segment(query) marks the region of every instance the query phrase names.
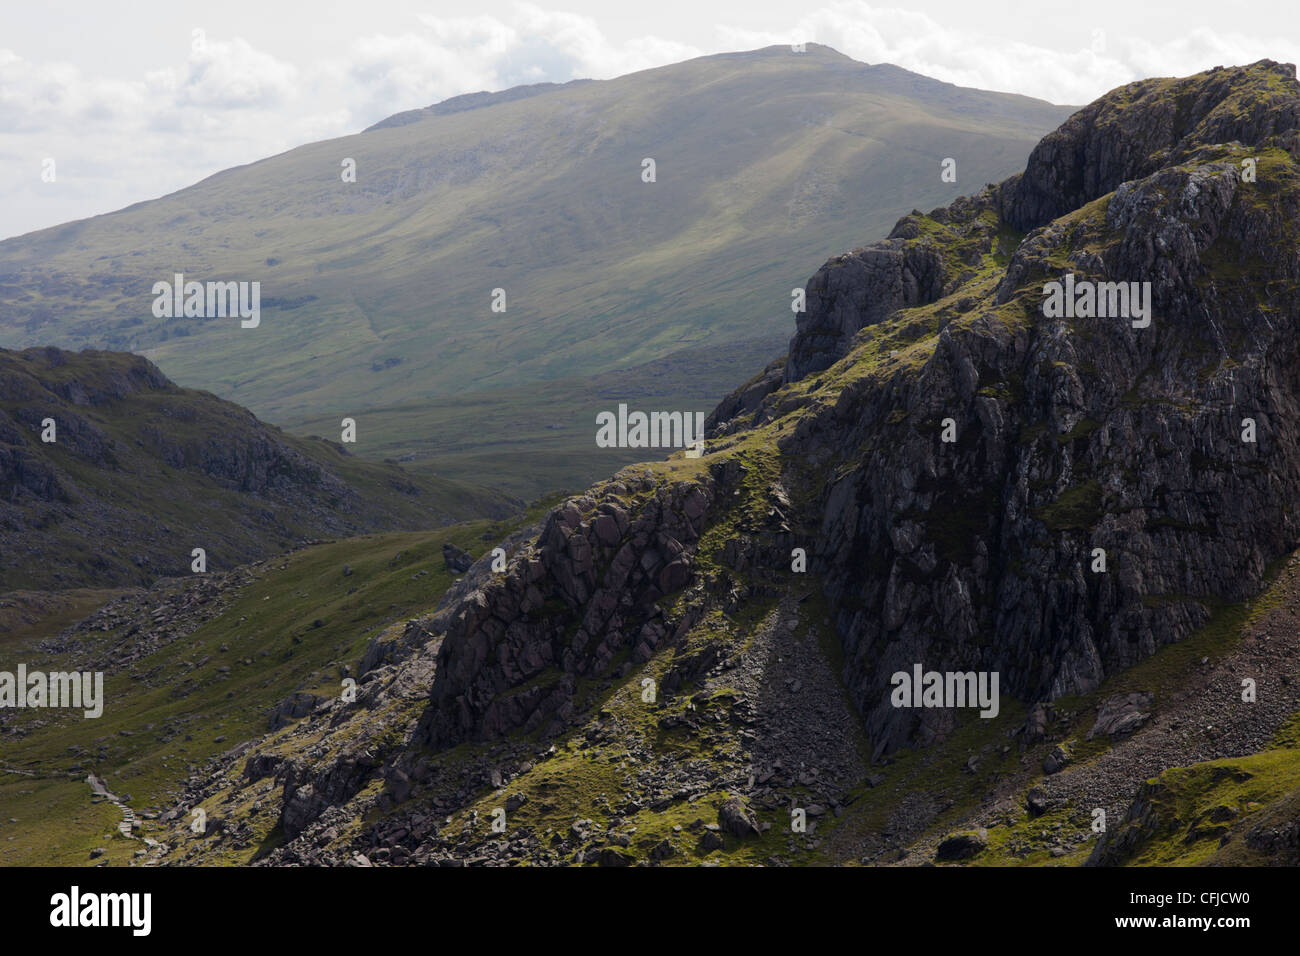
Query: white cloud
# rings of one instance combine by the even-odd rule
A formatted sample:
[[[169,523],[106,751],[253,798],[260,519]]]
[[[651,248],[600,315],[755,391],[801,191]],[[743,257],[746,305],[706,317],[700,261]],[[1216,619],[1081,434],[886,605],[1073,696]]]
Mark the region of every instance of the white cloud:
[[[297,69],[255,49],[244,40],[237,38],[229,42],[213,42],[204,44],[201,50],[192,52],[181,80],[175,87],[182,93],[181,105],[215,109],[271,108],[283,105],[293,98],[297,88]]]
[[[958,85],[1028,95],[1059,103],[1085,104],[1118,85],[1149,76],[1188,75],[1216,65],[1243,64],[1266,58],[1300,61],[1300,40],[1272,36],[1253,38],[1234,33],[1215,34],[1200,27],[1156,43],[1134,35],[1083,27],[1071,34],[1068,47],[1038,46],[1008,39],[995,32],[981,35],[946,25],[922,13],[872,5],[861,0],[840,0],[803,15],[787,32],[758,32],[722,26],[719,33],[730,48],[741,49],[802,40],[822,43],[863,62],[892,64]]]
[[[359,124],[363,126],[399,110],[425,105],[466,92],[503,89],[522,84],[566,81],[579,78],[603,79],[700,55],[705,52],[697,47],[658,37],[640,37],[621,45],[611,43],[592,19],[574,14],[546,11],[528,4],[519,4],[511,22],[491,17],[420,17],[424,32],[399,36],[373,35],[357,40],[347,70],[359,93],[352,104]]]

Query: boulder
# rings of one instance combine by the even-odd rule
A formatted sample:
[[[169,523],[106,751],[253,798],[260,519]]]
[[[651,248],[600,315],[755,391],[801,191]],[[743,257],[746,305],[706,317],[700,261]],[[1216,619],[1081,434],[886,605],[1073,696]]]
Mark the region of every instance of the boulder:
[[[742,838],[753,835],[759,835],[761,831],[758,821],[754,813],[740,797],[731,797],[723,803],[719,810],[719,824],[725,831]]]
[[[1096,721],[1087,735],[1088,740],[1099,734],[1105,734],[1113,738],[1121,737],[1134,732],[1146,723],[1150,718],[1150,711],[1155,698],[1151,692],[1135,692],[1109,697],[1101,704]]]
[[[474,558],[468,553],[449,543],[444,543],[442,550],[443,559],[446,567],[455,574],[462,574],[469,571],[474,562]]]
[[[975,857],[987,847],[987,831],[982,828],[976,830],[966,831],[950,835],[943,840],[938,846],[935,859],[941,862],[947,862],[965,860]]]

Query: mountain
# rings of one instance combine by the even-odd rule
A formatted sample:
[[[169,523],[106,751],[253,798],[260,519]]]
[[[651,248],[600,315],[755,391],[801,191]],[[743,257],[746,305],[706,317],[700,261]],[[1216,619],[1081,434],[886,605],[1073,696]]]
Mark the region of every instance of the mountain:
[[[524,494],[558,486],[579,487],[635,459],[635,454],[594,448],[594,413],[621,399],[600,377],[619,369],[633,386],[653,368],[667,407],[705,411],[755,364],[777,355],[787,334],[792,292],[817,264],[916,205],[942,202],[1014,172],[1033,143],[1067,116],[1068,109],[1021,96],[961,89],[886,65],[865,65],[819,45],[800,54],[783,47],[701,58],[606,81],[534,86],[464,97],[395,116],[359,134],[310,145],[217,175],[157,201],[0,242],[0,345],[110,348],[142,352],[181,384],[210,390],[296,432],[315,433],[345,415],[357,416],[359,455],[415,459],[415,465]],[[260,281],[262,317],[255,329],[230,318],[155,318],[153,286],[180,273],[188,281]],[[956,159],[956,182],[941,181],[941,162]],[[642,182],[644,158],[655,159],[655,183]],[[505,290],[505,313],[492,312],[493,289]],[[344,160],[355,160],[356,182],[344,182]]]
[[[147,360],[131,354],[46,348],[14,352],[0,350],[0,590],[104,587],[149,583],[159,576],[191,574],[193,548],[202,547],[209,570],[227,570],[311,538],[397,528],[431,528],[475,515],[507,515],[520,505],[495,492],[437,478],[407,474],[399,466],[357,460],[340,444],[293,437],[256,419],[250,412],[207,393],[178,388]]]
[[[903,216],[886,238],[832,257],[812,278],[786,357],[763,366],[713,410],[703,455],[641,464],[505,524],[314,545],[279,561],[121,598],[77,624],[25,646],[29,659],[107,671],[117,687],[141,686],[100,722],[0,714],[11,778],[0,786],[0,817],[38,816],[33,832],[0,847],[9,863],[48,858],[179,864],[497,865],[862,864],[1059,865],[1294,863],[1300,790],[1300,701],[1295,682],[1300,606],[1300,450],[1294,411],[1300,398],[1300,88],[1294,65],[1265,62],[1125,85],[1077,112],[1035,146],[1022,172],[934,211]],[[87,772],[133,794],[149,845],[103,836],[121,817],[115,803],[88,804]],[[900,683],[918,670],[970,676],[987,701],[899,697]],[[443,543],[476,558],[462,574],[437,565]]]

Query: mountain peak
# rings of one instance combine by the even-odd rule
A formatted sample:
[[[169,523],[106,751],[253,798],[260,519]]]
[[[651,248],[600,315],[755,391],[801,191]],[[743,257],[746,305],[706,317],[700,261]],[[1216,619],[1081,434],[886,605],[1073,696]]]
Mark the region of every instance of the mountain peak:
[[[1300,129],[1300,87],[1294,65],[1265,59],[1246,66],[1218,67],[1189,77],[1146,79],[1117,88],[1075,113],[1058,129],[1044,138],[1032,152],[1022,175],[1013,185],[1006,217],[1020,231],[1038,227],[1113,190],[1121,184],[1182,160],[1201,147],[1230,142],[1262,146],[1272,139]]]
[[[456,95],[426,107],[403,111],[392,115],[366,128],[363,132],[404,126],[434,116],[443,116],[520,100],[602,81],[586,78],[576,78],[565,82],[542,82],[515,86],[496,91],[480,91]],[[681,63],[769,59],[779,57],[787,57],[796,52],[793,44],[778,44],[751,50],[704,55]],[[851,58],[823,44],[811,42],[804,44],[798,55],[823,60],[855,63]],[[683,64],[677,63],[651,69],[670,69]]]

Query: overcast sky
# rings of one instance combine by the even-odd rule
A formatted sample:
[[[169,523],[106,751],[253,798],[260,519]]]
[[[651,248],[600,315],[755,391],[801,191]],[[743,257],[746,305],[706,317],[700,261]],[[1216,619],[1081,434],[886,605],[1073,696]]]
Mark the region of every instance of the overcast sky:
[[[466,92],[582,77],[605,78],[706,54],[804,40],[824,43],[866,63],[888,62],[960,85],[1032,95],[1060,103],[1084,104],[1120,83],[1148,76],[1186,75],[1209,67],[1269,59],[1300,62],[1300,2],[1284,0],[1231,3],[1196,0],[1111,0],[1058,4],[1034,0],[911,0],[907,3],[803,0],[558,0],[553,4],[504,0],[294,0],[225,0],[192,4],[173,0],[41,0],[40,4],[4,0],[0,20],[0,238],[108,211],[178,189],[221,169],[271,155],[303,143],[355,132],[388,115]],[[54,158],[54,182],[42,181],[43,162]]]

